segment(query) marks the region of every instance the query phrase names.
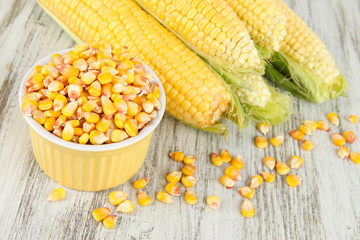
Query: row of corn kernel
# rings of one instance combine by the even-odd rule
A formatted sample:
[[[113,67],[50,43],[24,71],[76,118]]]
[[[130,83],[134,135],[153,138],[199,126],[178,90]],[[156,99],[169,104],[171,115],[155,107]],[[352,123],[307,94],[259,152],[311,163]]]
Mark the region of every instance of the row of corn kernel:
[[[31,116],[53,134],[65,140],[85,144],[89,141],[94,144],[118,142],[138,134],[138,130],[143,128],[149,122],[156,117],[157,111],[160,107],[160,90],[158,85],[154,83],[150,87],[150,82],[153,78],[137,60],[130,57],[125,48],[117,49],[112,49],[109,44],[90,47],[86,44],[79,44],[74,49],[63,56],[59,54],[54,54],[51,62],[47,65],[35,67],[34,73],[29,76],[26,82],[27,93],[23,99],[22,111],[25,116]]]

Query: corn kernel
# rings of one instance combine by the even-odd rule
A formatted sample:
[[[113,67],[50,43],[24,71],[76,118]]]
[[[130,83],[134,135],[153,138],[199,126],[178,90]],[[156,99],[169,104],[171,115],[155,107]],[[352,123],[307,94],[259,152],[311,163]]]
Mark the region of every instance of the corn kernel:
[[[303,163],[303,159],[300,157],[296,155],[295,155],[291,157],[290,162],[290,168],[296,169],[300,168],[300,167]]]
[[[334,125],[338,127],[340,122],[339,118],[337,114],[333,112],[332,112],[328,114],[327,113],[327,117],[330,122]]]
[[[265,172],[261,172],[260,174],[265,181],[271,183],[275,180],[275,175],[271,173]]]
[[[116,206],[120,204],[126,200],[128,199],[128,195],[125,193],[121,191],[114,191],[109,194],[108,198],[111,204],[112,204]]]
[[[80,78],[83,83],[87,85],[89,85],[93,83],[96,79],[97,76],[96,75],[93,71],[89,71],[87,72],[83,74],[82,74]]]
[[[37,83],[43,82],[44,78],[44,76],[42,74],[38,73],[34,73],[30,75],[27,79],[25,85],[26,86],[30,87],[31,86],[35,84],[39,84]]]
[[[53,134],[58,137],[61,138],[62,134],[62,130],[60,128],[56,128],[53,130]]]
[[[124,202],[120,203],[116,209],[118,211],[122,213],[130,213],[134,211],[134,207],[133,203],[129,200],[125,200]]]
[[[144,191],[140,190],[138,192],[138,202],[140,206],[147,206],[151,204],[151,200],[150,198]]]
[[[53,92],[57,92],[62,90],[63,88],[64,90],[64,84],[62,82],[58,81],[52,81],[48,86],[48,90],[52,91]]]
[[[264,162],[265,166],[271,170],[273,170],[275,166],[276,162],[275,158],[270,156],[268,156],[264,158]]]
[[[176,183],[180,181],[182,173],[179,171],[175,171],[170,173],[167,175],[167,181],[170,183]]]
[[[185,176],[181,178],[181,181],[185,188],[189,188],[195,185],[197,181],[197,178],[193,176]]]
[[[268,142],[266,138],[263,136],[258,136],[256,137],[255,138],[255,145],[259,148],[266,148],[268,146]]]
[[[74,135],[74,131],[73,127],[69,124],[66,124],[63,130],[62,137],[62,139],[66,141],[70,141],[73,137]]]
[[[345,131],[343,134],[343,136],[348,143],[353,144],[356,139],[356,137],[354,133],[352,132],[354,131]]]
[[[134,182],[133,184],[134,188],[139,189],[140,189],[146,186],[149,181],[149,178],[145,177],[147,178],[140,179]]]
[[[266,135],[268,133],[269,129],[269,124],[265,123],[259,123],[257,126],[258,131],[264,135]]]
[[[110,128],[112,121],[107,118],[108,117],[104,117],[100,119],[96,124],[96,129],[102,132],[105,132]]]
[[[357,115],[348,115],[350,116],[346,116],[346,118],[349,122],[354,124],[358,122],[358,118]]]
[[[225,187],[229,189],[232,189],[233,188],[235,184],[234,180],[233,180],[227,176],[225,175],[223,176],[222,176],[219,180],[221,184]]]
[[[134,102],[129,101],[128,103],[127,101],[127,114],[128,116],[132,116],[132,117],[136,115],[139,111],[138,109],[139,109],[137,104]]]
[[[112,75],[110,72],[103,72],[99,74],[98,77],[99,82],[103,85],[109,83],[113,82],[112,81],[113,76]]]
[[[83,130],[85,133],[89,133],[93,130],[95,129],[95,125],[94,123],[90,123],[87,122],[83,123]]]
[[[142,107],[146,113],[151,113],[154,109],[154,104],[151,102],[147,100],[143,102],[141,106],[142,106]]]
[[[244,160],[242,156],[238,155],[236,155],[231,161],[230,163],[232,167],[233,166],[235,168],[240,170],[241,169],[244,167]]]
[[[32,93],[33,92],[38,91],[44,87],[44,83],[42,82],[35,84],[28,88],[27,91],[28,93]]]
[[[341,146],[345,145],[346,141],[346,140],[342,135],[337,133],[333,133],[332,135],[332,139],[333,143],[337,146]]]
[[[39,100],[42,96],[42,94],[38,92],[34,92],[32,93],[27,93],[23,98],[23,102],[27,101],[28,100],[32,100],[36,102],[39,101]]]
[[[317,128],[317,122],[312,120],[306,120],[302,121],[303,124],[304,125],[310,128],[311,131],[315,131]]]
[[[44,124],[47,118],[46,117],[44,114],[45,113],[39,110],[35,110],[34,114],[33,115],[34,120],[38,122],[40,124]]]
[[[173,200],[171,196],[171,195],[168,194],[168,193],[161,191],[157,193],[157,196],[156,196],[159,201],[165,203],[165,204],[169,204],[173,202]]]
[[[324,121],[320,120],[317,122],[317,128],[321,130],[329,132],[331,129],[328,123]]]
[[[283,142],[284,141],[284,137],[282,136],[277,136],[275,137],[274,137],[269,140],[271,144],[275,147],[276,147],[280,146]]]
[[[54,129],[54,124],[56,120],[56,118],[54,117],[50,117],[46,119],[44,123],[45,130],[46,129],[49,131],[53,131]]]
[[[38,65],[34,67],[34,71],[37,73],[41,73],[43,66],[42,65]],[[62,57],[60,54],[59,55]],[[54,59],[53,60],[54,62]]]
[[[64,125],[69,124],[74,128],[79,126],[80,125],[80,121],[78,120],[68,120],[70,121],[66,121],[64,124]]]
[[[64,189],[60,187],[56,189],[50,193],[48,197],[48,201],[52,201],[51,202],[60,200],[66,197],[66,193]]]
[[[249,218],[253,217],[255,215],[255,211],[253,206],[250,200],[246,199],[245,199],[242,204],[241,207],[241,212],[244,217]]]
[[[220,156],[223,162],[226,163],[230,162],[232,158],[231,157],[231,156],[228,150],[226,149],[222,149],[220,153]]]
[[[134,119],[129,119],[125,121],[124,126],[126,132],[129,136],[133,137],[137,135],[138,133],[137,121]]]
[[[196,156],[192,156],[188,155],[189,156],[185,156],[183,160],[184,164],[191,164],[195,163],[195,162],[197,158]]]
[[[57,65],[56,68],[64,77],[68,78],[72,76],[77,77],[79,74],[79,69],[76,68],[70,65],[64,64],[60,64],[62,65]]]
[[[244,198],[251,199],[254,195],[254,190],[252,188],[248,187],[242,187],[238,189],[239,192],[241,196],[246,197]]]
[[[101,95],[101,85],[99,81],[96,81],[92,82],[88,90],[88,93],[92,96],[96,97],[100,97]]]
[[[349,149],[346,147],[341,147],[337,150],[337,154],[339,158],[343,159],[347,159],[349,157],[350,153]]]
[[[187,164],[181,169],[183,170],[181,170],[184,175],[187,176],[192,176],[195,172],[196,168],[194,164]]]
[[[85,144],[89,141],[90,135],[87,133],[83,133],[79,138],[79,143],[81,144]]]
[[[101,221],[110,215],[111,211],[110,209],[106,207],[101,207],[103,208],[100,208],[93,210],[92,214],[95,220],[99,222],[100,221]]]
[[[304,133],[301,131],[294,129],[295,130],[291,130],[289,133],[290,136],[294,139],[299,141],[300,140],[304,137]]]
[[[286,178],[286,180],[287,184],[291,187],[295,187],[301,184],[301,180],[302,180],[299,176],[295,175],[288,175]]]
[[[286,163],[278,161],[276,163],[276,171],[277,171],[279,175],[284,175],[288,174],[290,170],[289,166]]]
[[[47,65],[45,65],[42,67],[41,74],[45,76],[50,76],[54,78],[57,78],[59,74],[59,71],[55,68],[51,66]]]
[[[351,152],[350,155],[349,154],[351,160],[356,164],[360,164],[360,153],[355,152]]]
[[[312,141],[308,140],[302,140],[301,146],[303,150],[308,151],[312,150],[314,147],[314,143]]]
[[[195,192],[192,191],[192,190],[188,190],[185,192],[184,199],[185,197],[185,202],[190,205],[196,204],[197,202],[197,197],[195,193]]]
[[[68,96],[71,102],[72,101],[76,101],[80,96],[83,90],[81,86],[77,84],[69,84],[68,87]]]
[[[221,199],[217,196],[214,195],[207,197],[207,201],[206,199],[208,206],[212,209],[217,210],[219,208],[221,201]]]
[[[74,134],[75,136],[79,136],[80,137],[84,132],[82,128],[83,127],[74,127]]]
[[[88,64],[86,60],[81,58],[82,59],[78,59],[74,61],[72,65],[76,68],[77,68],[81,71],[83,72],[87,70],[88,66]]]
[[[114,117],[114,123],[117,127],[121,129],[124,128],[126,119],[126,116],[124,114],[120,113],[116,113]]]
[[[240,169],[235,168],[235,167],[231,165],[227,167],[224,172],[226,176],[232,179],[232,180],[236,180],[240,181],[241,180]]]
[[[300,128],[300,130],[303,134],[308,135],[312,135],[312,131],[310,127],[307,125],[301,125]]]
[[[25,100],[22,105],[21,108],[21,110],[25,117],[26,116],[32,116],[38,108],[38,103],[36,101],[32,100]]]
[[[79,59],[79,54],[71,50],[72,51],[70,51],[66,54],[64,55],[63,60],[64,58],[64,63],[67,64],[72,64],[75,60]]]
[[[59,116],[56,120],[54,124],[54,128],[59,128],[66,120],[67,119],[65,115],[60,115],[62,116]]]
[[[172,159],[178,162],[182,162],[184,158],[184,153],[176,151],[175,152],[171,152],[169,155]]]
[[[56,118],[60,116],[61,114],[61,112],[60,111],[56,111],[56,112],[52,110],[48,110],[44,112],[44,115],[47,117],[52,117]]]
[[[90,133],[90,142],[95,145],[103,144],[104,142],[108,140],[108,136],[107,138],[106,135],[102,132],[98,130],[92,130]]]
[[[114,227],[117,221],[118,216],[116,215],[112,215],[107,217],[103,220],[103,224],[106,228],[110,229]]]
[[[126,95],[139,94],[141,91],[142,90],[138,87],[130,86],[126,86],[122,92],[122,94]]]
[[[63,109],[67,104],[68,103],[67,99],[64,95],[58,94],[55,98],[53,104],[53,110],[55,111],[59,111]]]
[[[176,183],[168,183],[165,188],[166,192],[167,192],[172,195],[175,196],[179,196],[181,195],[181,191],[179,187]]]
[[[113,93],[121,93],[125,88],[125,87],[122,83],[118,82],[119,83],[115,83],[112,87],[112,89],[111,89]]]
[[[125,131],[118,129],[116,129],[112,131],[111,136],[111,141],[114,142],[119,142],[124,140],[129,137],[127,133]]]
[[[127,108],[127,103],[122,99],[117,99],[114,101],[114,105],[116,109],[119,113],[126,114],[127,112],[128,106]]]
[[[94,123],[94,124],[98,122],[100,120],[100,116],[98,114],[91,112],[85,112],[84,115],[84,117],[88,123]]]
[[[219,155],[215,153],[212,153],[211,156],[211,160],[213,165],[217,166],[221,166],[223,163],[223,161]]]
[[[71,117],[75,112],[77,108],[77,106],[78,106],[76,101],[72,101],[74,102],[71,102],[64,106],[61,110],[62,114],[66,116],[67,117]]]
[[[258,175],[254,175],[251,179],[250,182],[249,187],[253,189],[255,189],[259,187],[262,183],[263,181],[262,177]]]

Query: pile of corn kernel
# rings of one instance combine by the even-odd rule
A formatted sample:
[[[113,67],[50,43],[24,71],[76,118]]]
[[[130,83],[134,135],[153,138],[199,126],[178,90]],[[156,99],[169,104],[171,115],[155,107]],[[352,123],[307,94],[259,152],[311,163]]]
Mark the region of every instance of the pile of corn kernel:
[[[157,116],[157,111],[160,107],[160,89],[156,83],[151,83],[154,78],[139,61],[129,55],[126,47],[113,49],[109,44],[90,46],[86,44],[77,44],[75,48],[64,55],[54,54],[49,64],[36,66],[33,73],[26,79],[26,94],[23,99],[22,111],[25,116],[31,116],[47,130],[64,140],[82,144],[90,143],[97,144],[119,142],[129,137],[137,136],[138,131]]]

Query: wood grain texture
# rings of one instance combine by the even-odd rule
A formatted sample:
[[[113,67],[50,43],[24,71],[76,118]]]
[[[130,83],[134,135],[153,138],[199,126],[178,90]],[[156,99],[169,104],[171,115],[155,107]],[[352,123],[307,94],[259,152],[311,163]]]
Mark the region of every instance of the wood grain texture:
[[[83,192],[67,189],[67,197],[63,201],[52,203],[46,201],[47,194],[59,186],[41,171],[34,159],[27,127],[18,108],[17,93],[22,76],[34,62],[52,52],[73,46],[74,42],[32,1],[20,0],[12,1],[0,0],[0,73],[0,239],[195,239],[360,239],[360,167],[351,162],[338,159],[328,133],[316,132],[311,138],[316,145],[312,152],[302,152],[297,142],[287,136],[288,131],[299,126],[302,119],[325,120],[325,114],[335,110],[341,118],[340,128],[333,127],[333,132],[352,130],[360,137],[360,124],[352,125],[343,119],[348,114],[360,114],[360,81],[360,4],[358,0],[319,0],[287,1],[324,41],[345,73],[352,87],[348,97],[318,105],[296,100],[294,106],[294,115],[283,125],[271,128],[269,136],[286,135],[284,146],[278,148],[269,147],[265,150],[255,149],[252,138],[258,134],[253,126],[239,133],[234,125],[229,124],[230,136],[226,141],[221,137],[190,128],[168,116],[165,117],[155,133],[144,165],[131,181],[147,176],[151,178],[146,190],[154,201],[148,208],[137,205],[136,192],[129,182],[116,188],[125,191],[135,203],[136,211],[131,214],[120,214],[116,228],[109,230],[93,220],[91,214],[92,209],[104,206],[114,209],[107,200],[107,195],[114,189],[101,192]],[[304,164],[297,172],[304,180],[300,187],[291,190],[286,184],[284,178],[277,175],[274,184],[265,183],[257,190],[253,201],[256,211],[255,218],[246,219],[240,215],[241,198],[235,189],[229,190],[222,187],[217,181],[225,167],[216,168],[209,163],[209,154],[213,151],[220,151],[225,146],[232,154],[242,154],[246,161],[242,174],[243,180],[237,183],[237,187],[247,184],[251,176],[265,169],[261,159],[270,154],[279,160],[287,161],[294,154],[304,157]],[[181,164],[169,160],[167,153],[176,149],[198,156],[196,177],[200,180],[193,189],[199,196],[199,203],[193,206],[186,205],[182,197],[176,199],[172,205],[165,205],[155,200],[155,193],[166,185],[165,177],[168,172],[180,169]],[[205,197],[214,194],[222,197],[222,204],[218,211],[211,211],[204,202]],[[350,148],[355,151],[360,151],[360,141],[356,141]]]

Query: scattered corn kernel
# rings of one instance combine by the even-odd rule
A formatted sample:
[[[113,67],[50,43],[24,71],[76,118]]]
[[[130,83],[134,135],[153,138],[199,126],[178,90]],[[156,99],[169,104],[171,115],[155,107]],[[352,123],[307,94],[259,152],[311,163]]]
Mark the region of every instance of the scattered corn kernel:
[[[226,163],[230,162],[232,158],[231,157],[231,156],[228,150],[226,149],[222,149],[220,153],[220,156],[223,162]]]
[[[245,199],[242,204],[241,207],[241,212],[244,217],[249,218],[253,217],[255,215],[255,211],[253,206],[250,200],[246,199]]]
[[[332,112],[328,114],[327,115],[327,119],[334,125],[338,127],[340,122],[339,118],[337,114],[333,112]]]
[[[275,166],[276,162],[275,158],[270,156],[268,156],[264,158],[264,162],[265,166],[271,170],[273,170]]]
[[[195,173],[196,169],[196,166],[193,164],[186,164],[181,170],[183,174],[183,175],[187,176],[191,176]]]
[[[206,198],[208,199],[206,201],[208,205],[211,209],[217,210],[219,208],[221,201],[221,199],[217,196],[213,195]]]
[[[178,162],[182,162],[184,159],[184,154],[185,153],[181,152],[175,151],[177,152],[171,152],[169,155],[172,159]]]
[[[317,122],[312,120],[304,120],[303,122],[302,120],[303,125],[309,127],[311,131],[315,131],[317,128]]]
[[[253,189],[255,189],[259,187],[262,183],[263,181],[262,177],[258,175],[254,175],[251,179],[250,182],[249,187]]]
[[[288,174],[290,170],[289,166],[285,163],[280,161],[277,161],[276,164],[276,170],[279,175],[284,175]]]
[[[303,134],[308,135],[312,135],[312,131],[310,127],[307,125],[301,125],[300,128],[300,130]]]
[[[111,204],[112,204],[116,206],[120,204],[126,200],[128,199],[128,195],[125,193],[121,191],[114,191],[109,194],[108,198]]]
[[[255,139],[255,145],[259,148],[266,148],[268,146],[268,142],[266,138],[263,136],[256,136]]]
[[[52,201],[51,202],[60,200],[66,197],[66,193],[64,189],[60,187],[56,189],[50,193],[48,197],[48,201]]]
[[[126,200],[121,203],[120,203],[116,209],[118,211],[122,213],[130,213],[134,211],[134,207],[133,203],[129,200]]]
[[[308,140],[302,140],[301,146],[303,150],[308,151],[312,150],[314,147],[314,143],[312,141]]]
[[[197,181],[197,178],[193,176],[185,176],[181,178],[181,181],[185,188],[189,188],[195,185]]]
[[[265,172],[261,172],[260,174],[265,181],[271,183],[275,180],[275,175],[271,173]]]
[[[354,124],[358,122],[358,116],[356,115],[348,115],[350,116],[346,116],[346,118],[349,122]]]
[[[238,189],[239,192],[241,196],[245,197],[245,198],[249,199],[253,198],[254,194],[254,190],[252,188],[248,187],[242,187]]]
[[[342,135],[337,133],[333,133],[332,135],[332,139],[333,143],[337,146],[341,146],[345,145],[346,141],[346,140]]]
[[[133,184],[134,188],[139,189],[140,189],[146,186],[149,181],[149,178],[145,177],[147,178],[140,179],[134,182]]]
[[[337,151],[337,153],[338,157],[342,159],[346,159],[349,158],[350,152],[348,148],[346,147],[340,147]]]
[[[225,175],[223,176],[222,176],[219,180],[221,184],[225,187],[229,189],[232,189],[233,188],[235,184],[234,180],[233,180],[227,176]]]
[[[292,130],[289,132],[289,134],[292,138],[296,140],[300,140],[303,139],[304,135],[305,134],[301,131],[296,129]]]
[[[302,180],[299,176],[295,175],[288,175],[286,178],[286,180],[287,184],[291,187],[295,187],[301,184],[301,180]]]
[[[181,191],[179,187],[176,183],[168,183],[165,188],[166,192],[174,196],[179,196],[181,195]]]
[[[275,147],[276,147],[280,146],[283,142],[284,141],[284,137],[282,136],[277,136],[275,137],[274,137],[269,140],[271,144]]]
[[[354,142],[356,139],[356,137],[353,131],[345,131],[343,134],[344,139],[345,137],[346,142],[350,143],[350,144],[354,143]]]
[[[232,164],[230,165],[238,169],[242,169],[244,166],[244,160],[242,156],[238,155],[237,155],[231,160],[230,164]]]
[[[138,201],[139,205],[143,206],[147,206],[151,204],[151,200],[150,198],[144,191],[140,190],[138,192]]]
[[[117,221],[117,217],[118,219],[117,215],[112,215],[107,217],[103,220],[103,224],[106,228],[110,229],[114,227]]]
[[[101,207],[103,208],[100,208],[93,210],[92,214],[95,220],[99,222],[100,221],[101,221],[110,215],[111,211],[110,209],[106,207]]]
[[[291,157],[290,162],[290,168],[296,169],[300,168],[300,167],[303,163],[303,159],[300,157],[296,155],[295,155]]]
[[[195,192],[192,191],[192,190],[188,190],[185,192],[184,199],[185,197],[185,202],[190,205],[196,204],[197,202],[197,197],[195,193]]]
[[[321,130],[329,132],[331,129],[328,123],[322,120],[319,120],[317,123],[317,128]]]
[[[167,175],[167,181],[170,183],[176,183],[180,181],[182,173],[179,171],[175,171],[170,173]]]
[[[169,204],[173,202],[173,200],[171,196],[172,195],[170,195],[167,193],[163,191],[161,191],[157,193],[157,196],[156,196],[159,201],[165,203],[165,204]]]
[[[188,155],[189,156],[185,156],[183,160],[184,164],[194,164],[197,158],[196,156],[192,156]]]
[[[219,155],[215,153],[212,153],[211,156],[211,160],[213,165],[217,166],[221,166],[223,163],[223,161]]]
[[[237,168],[231,165],[227,167],[224,172],[226,176],[232,179],[232,180],[236,180],[240,181],[241,180],[240,169]]]
[[[355,152],[351,152],[350,155],[350,159],[356,164],[360,164],[360,153]]]
[[[258,131],[264,135],[266,135],[268,133],[269,129],[269,124],[265,123],[259,123],[257,126]]]

